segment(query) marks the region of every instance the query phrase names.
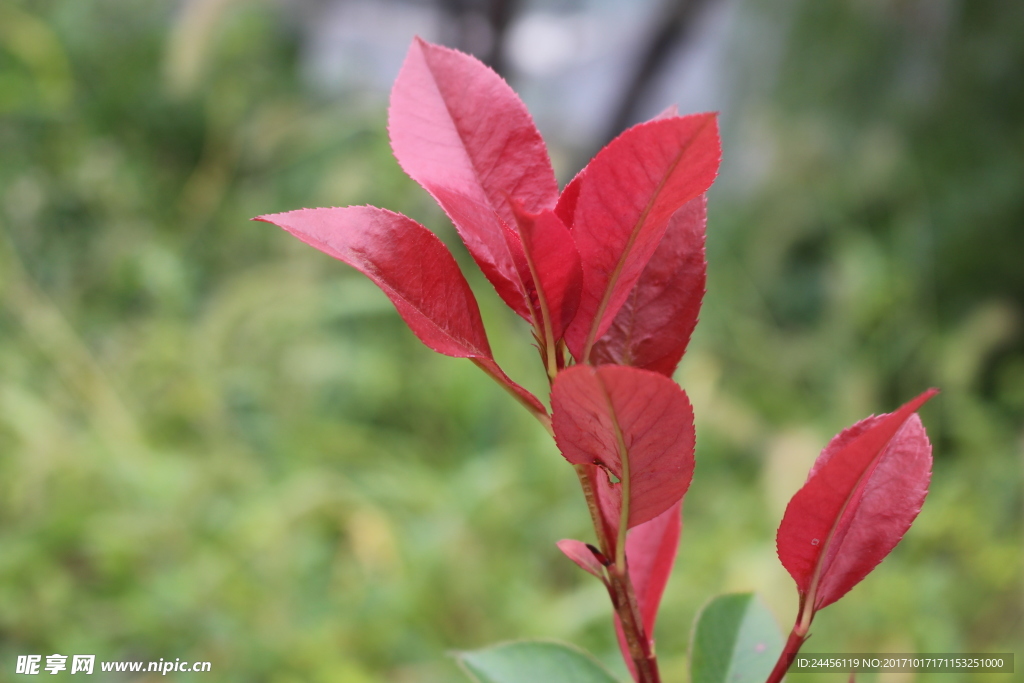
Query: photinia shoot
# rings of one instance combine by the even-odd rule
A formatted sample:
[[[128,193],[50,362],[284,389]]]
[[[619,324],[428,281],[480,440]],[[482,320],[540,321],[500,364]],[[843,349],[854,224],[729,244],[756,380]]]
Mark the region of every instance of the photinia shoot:
[[[472,360],[539,420],[577,473],[594,526],[595,543],[566,539],[557,544],[565,555],[607,587],[623,658],[637,683],[660,682],[654,636],[659,603],[672,570],[682,526],[682,503],[694,472],[694,414],[685,392],[671,379],[695,327],[705,288],[706,193],[718,172],[720,145],[715,114],[679,116],[674,108],[619,135],[560,192],[544,142],[523,103],[499,76],[470,55],[415,39],[391,92],[388,131],[397,162],[444,208],[472,256],[503,301],[530,324],[551,389],[550,408],[508,376],[494,361],[474,295],[451,253],[433,233],[409,217],[375,207],[303,209],[258,217],[365,274],[384,291],[415,335],[435,352]],[[931,447],[916,411],[937,392],[929,390],[891,414],[866,418],[833,438],[788,506],[777,534],[778,555],[798,585],[799,615],[785,646],[772,617],[752,594],[723,596],[708,604],[694,625],[692,681],[780,681],[806,637],[816,612],[843,597],[893,550],[922,507],[931,474]],[[459,663],[478,681],[614,681],[613,677],[586,653],[554,642],[519,642],[461,654]]]

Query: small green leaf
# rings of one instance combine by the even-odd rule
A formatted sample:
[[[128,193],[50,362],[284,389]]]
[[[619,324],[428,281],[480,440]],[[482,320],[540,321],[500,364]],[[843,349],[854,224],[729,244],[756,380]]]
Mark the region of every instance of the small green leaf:
[[[620,683],[591,655],[573,646],[549,641],[516,641],[474,651],[456,653],[456,657],[466,672],[478,683],[540,683],[549,681],[563,683]]]
[[[705,606],[697,618],[691,642],[691,683],[762,683],[770,673],[783,647],[783,637],[774,617],[757,596],[751,593],[719,595]]]

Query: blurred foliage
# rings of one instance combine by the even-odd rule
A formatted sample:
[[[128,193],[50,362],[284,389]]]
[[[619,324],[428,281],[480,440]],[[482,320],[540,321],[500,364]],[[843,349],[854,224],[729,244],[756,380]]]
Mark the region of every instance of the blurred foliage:
[[[389,156],[381,101],[354,93],[328,100],[298,80],[301,32],[273,5],[208,1],[181,8],[139,0],[0,0],[0,681],[10,677],[18,653],[95,653],[100,660],[176,658],[212,661],[216,681],[460,681],[445,652],[521,636],[559,637],[589,648],[621,670],[602,588],[556,552],[557,538],[588,537],[586,512],[571,472],[532,420],[469,363],[433,355],[408,333],[383,296],[356,274],[250,216],[306,206],[372,203],[408,213],[454,242],[448,222]],[[726,164],[709,213],[709,291],[701,325],[679,375],[698,412],[698,470],[687,504],[683,547],[659,622],[659,650],[668,680],[684,680],[689,623],[703,602],[720,590],[759,590],[787,627],[795,611],[795,590],[774,556],[774,525],[818,450],[838,429],[935,384],[944,391],[922,415],[937,448],[932,493],[914,529],[880,569],[815,623],[814,651],[1015,651],[1024,640],[1022,543],[1024,420],[1024,5],[994,1],[750,2],[736,34],[737,92],[725,139]],[[496,353],[511,375],[540,392],[545,382],[523,326],[506,312],[459,247],[454,248],[478,293]],[[757,59],[766,26],[782,35],[774,60]]]

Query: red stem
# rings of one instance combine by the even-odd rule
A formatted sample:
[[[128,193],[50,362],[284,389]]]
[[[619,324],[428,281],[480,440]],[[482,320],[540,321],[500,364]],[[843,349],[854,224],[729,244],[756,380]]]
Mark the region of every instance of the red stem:
[[[614,564],[608,567],[609,581],[606,585],[614,608],[619,618],[633,664],[637,673],[638,683],[661,683],[656,657],[645,634],[634,592],[628,573],[619,574]]]
[[[631,581],[625,566],[620,566],[614,561],[606,567],[607,579],[605,583],[615,612],[619,618],[628,649],[636,671],[639,683],[661,683],[656,657],[649,640],[644,632],[642,620]],[[593,482],[584,466],[576,465],[576,469],[591,515],[602,553],[608,558],[616,558],[616,547],[617,539],[605,523],[599,507]]]
[[[771,673],[764,683],[780,683],[788,670],[803,644],[807,640],[810,621],[813,617],[813,611],[810,618],[804,623],[804,615],[802,609],[785,645]]]

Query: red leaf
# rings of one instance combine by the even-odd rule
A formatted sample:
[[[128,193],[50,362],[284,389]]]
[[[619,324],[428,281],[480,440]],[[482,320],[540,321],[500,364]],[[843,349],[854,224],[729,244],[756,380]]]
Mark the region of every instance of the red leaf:
[[[607,333],[595,345],[591,355],[591,362],[630,365],[659,372],[671,377],[684,353],[696,324],[706,283],[706,263],[704,253],[706,218],[706,199],[703,195],[689,202],[673,215],[662,240],[639,280],[613,321]]]
[[[629,574],[640,612],[645,634],[653,649],[655,623],[662,596],[675,561],[682,525],[681,500],[660,515],[630,530],[627,537],[626,550]],[[617,613],[615,623],[620,649],[635,678],[634,666]]]
[[[585,358],[595,341],[603,336],[661,241],[671,217],[681,206],[707,190],[716,175],[721,154],[715,114],[702,114],[654,120],[635,126],[622,134],[601,151],[570,186],[578,184],[578,193],[571,227],[583,265],[583,291],[577,315],[566,334],[567,345],[578,360]],[[571,194],[558,212],[564,212],[571,199]]]
[[[551,325],[552,341],[558,341],[575,314],[579,301],[582,283],[582,275],[579,256],[569,231],[553,211],[548,210],[532,215],[513,204],[518,232],[518,242],[511,246],[514,255],[521,254],[524,261],[524,267],[520,267],[521,278],[527,288],[538,327],[543,332],[540,322],[543,318],[541,312],[546,311]]]
[[[582,170],[564,188],[559,197],[555,212],[567,227],[572,228],[575,211],[583,175]],[[679,117],[677,105],[671,104],[650,120],[659,120],[668,118]]]
[[[630,530],[627,537],[626,551],[629,573],[641,613],[645,631],[652,642],[655,623],[660,602],[674,564],[682,527],[681,500],[660,515]]]
[[[572,229],[583,176],[583,171],[581,171],[567,184],[561,193],[556,204],[555,213],[570,230]]]
[[[869,417],[838,434],[818,458],[805,484],[790,501],[778,531],[777,546],[780,559],[796,582],[803,604],[806,600],[815,611],[837,601],[883,560],[902,538],[919,512],[927,492],[931,471],[931,447],[920,420],[914,413],[938,391],[931,388],[892,413]]]
[[[671,380],[659,374],[634,368],[609,365],[597,367],[578,365],[558,373],[552,391],[552,420],[556,441],[564,457],[573,464],[598,465],[619,480],[612,484],[606,475],[595,476],[599,497],[607,498],[602,505],[613,533],[617,534],[622,514],[624,491],[628,492],[625,502],[628,528],[634,527],[658,516],[681,499],[689,486],[693,471],[694,430],[692,409],[683,390]]]
[[[401,316],[421,341],[435,351],[449,356],[471,358],[537,413],[545,413],[544,408],[534,396],[508,378],[494,361],[473,293],[447,248],[433,233],[418,223],[400,214],[374,207],[348,207],[340,208],[303,209],[289,212],[260,216],[255,219],[277,225],[311,246],[350,265],[366,275],[379,286],[393,303]]]
[[[559,190],[544,143],[523,103],[503,79],[472,56],[417,39],[412,44],[392,90],[389,113],[389,132],[393,151],[402,168],[437,200],[452,220],[475,260],[506,303],[521,315],[529,318],[526,296],[504,238],[502,224],[514,226],[510,200],[518,201],[531,213],[554,208]]]
[[[603,571],[604,567],[602,563],[595,554],[595,550],[589,545],[578,540],[570,539],[562,539],[555,544],[566,556],[581,568],[598,578],[603,580]]]

